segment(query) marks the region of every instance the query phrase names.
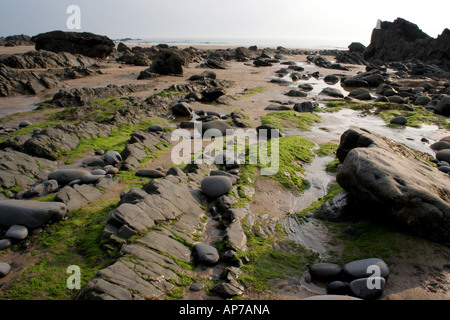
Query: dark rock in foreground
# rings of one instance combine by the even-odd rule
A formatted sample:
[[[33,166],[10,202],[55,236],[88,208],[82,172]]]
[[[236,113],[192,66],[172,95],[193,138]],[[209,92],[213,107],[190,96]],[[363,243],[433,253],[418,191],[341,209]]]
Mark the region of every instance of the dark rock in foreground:
[[[435,241],[445,243],[450,243],[450,190],[447,175],[434,168],[426,162],[418,160],[412,151],[408,154],[408,149],[403,146],[397,148],[403,150],[402,155],[397,154],[390,145],[396,143],[359,129],[350,129],[342,135],[340,145],[337,151],[337,156],[342,163],[337,176],[337,181],[344,189],[350,198],[365,208],[371,208],[371,212],[386,219],[392,219],[406,227],[417,234]]]

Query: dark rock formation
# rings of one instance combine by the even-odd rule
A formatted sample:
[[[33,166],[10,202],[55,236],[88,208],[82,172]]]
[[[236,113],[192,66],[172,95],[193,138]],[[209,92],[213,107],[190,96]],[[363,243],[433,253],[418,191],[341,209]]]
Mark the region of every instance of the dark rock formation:
[[[45,50],[55,52],[67,52],[75,54],[79,54],[95,58],[106,59],[113,50],[115,46],[114,42],[106,36],[101,36],[86,32],[81,33],[75,32],[53,31],[52,32],[42,33],[32,37],[31,40],[36,43],[35,48],[37,50]]]
[[[392,61],[397,61],[416,60],[432,62],[434,61],[443,62],[448,66],[450,61],[450,29],[445,29],[442,34],[435,39],[429,36],[425,33],[416,25],[401,18],[397,18],[394,22],[382,21],[380,29],[374,29],[372,35],[370,44],[364,52],[364,57],[368,60],[380,60],[385,62]]]
[[[379,218],[392,221],[423,237],[446,244],[450,243],[450,191],[447,176],[427,163],[417,159],[414,153],[404,146],[399,145],[363,130],[350,129],[342,135],[340,145],[337,151],[337,156],[342,163],[337,176],[337,181],[344,189],[350,198],[363,206],[363,210],[370,211]]]
[[[148,71],[154,73],[162,75],[183,75],[183,66],[188,66],[191,59],[190,55],[185,52],[179,50],[173,49],[164,49],[159,52],[155,59],[152,63]]]
[[[28,35],[21,34],[19,35],[13,35],[5,37],[1,37],[0,40],[0,46],[10,47],[14,46],[27,45],[34,45],[34,41],[33,43]]]

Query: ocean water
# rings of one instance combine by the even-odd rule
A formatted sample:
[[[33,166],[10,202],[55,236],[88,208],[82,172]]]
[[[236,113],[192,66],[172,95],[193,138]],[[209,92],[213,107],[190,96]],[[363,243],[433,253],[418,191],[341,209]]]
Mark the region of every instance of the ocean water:
[[[128,45],[154,45],[161,44],[191,46],[242,46],[247,47],[255,45],[262,48],[271,47],[276,47],[281,46],[286,48],[309,49],[333,49],[346,50],[351,41],[340,39],[284,39],[268,38],[264,39],[260,38],[165,38],[161,37],[159,38],[146,38],[114,39],[116,43],[122,42]]]

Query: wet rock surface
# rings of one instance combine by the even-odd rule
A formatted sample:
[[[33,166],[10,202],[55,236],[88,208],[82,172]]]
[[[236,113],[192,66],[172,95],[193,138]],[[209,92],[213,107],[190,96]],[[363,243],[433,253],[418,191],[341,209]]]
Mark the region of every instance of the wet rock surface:
[[[449,243],[449,225],[450,209],[448,197],[450,190],[448,186],[448,177],[430,165],[413,157],[400,156],[392,150],[384,140],[366,131],[350,129],[343,135],[338,152],[338,157],[343,164],[340,168],[337,177],[338,182],[353,200],[383,209],[374,211],[385,212],[386,217],[394,218],[419,235],[444,243]]]

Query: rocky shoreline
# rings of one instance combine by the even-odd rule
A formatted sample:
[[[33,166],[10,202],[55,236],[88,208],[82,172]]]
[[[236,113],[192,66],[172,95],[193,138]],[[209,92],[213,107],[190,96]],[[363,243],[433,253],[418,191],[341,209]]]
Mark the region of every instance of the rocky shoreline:
[[[41,299],[50,294],[35,288],[16,297],[13,289],[23,285],[23,278],[43,262],[63,260],[63,250],[90,275],[83,278],[83,286],[76,292],[64,289],[66,263],[54,267],[58,275],[56,299],[136,300],[151,299],[317,299],[335,299],[338,294],[364,299],[411,299],[410,288],[415,281],[422,281],[412,299],[446,299],[450,287],[448,263],[450,238],[449,139],[449,58],[443,55],[447,30],[436,40],[424,38],[414,25],[398,19],[375,30],[369,48],[353,42],[347,51],[308,51],[299,49],[243,47],[228,49],[177,48],[164,45],[145,47],[112,46],[108,39],[90,34],[45,34],[29,39],[39,41],[39,51],[0,56],[0,96],[12,98],[51,92],[51,99],[44,100],[35,111],[0,119],[0,298],[21,300],[36,291]],[[232,161],[222,165],[219,155],[212,164],[173,165],[170,153],[176,144],[171,139],[173,130],[182,128],[192,135],[197,123],[226,135],[226,129],[274,129],[281,137],[267,140],[266,144],[280,143],[280,173],[268,178],[258,174],[262,166],[240,163],[250,154],[232,154]],[[326,166],[336,185],[327,185],[302,213],[284,209],[292,198],[305,202],[304,195],[316,187],[313,181],[307,181],[305,172],[312,161],[327,155],[332,161]],[[418,257],[406,243],[413,242],[441,252],[427,264],[423,256],[414,271],[404,271],[406,258],[400,259],[395,245],[405,244],[402,254]],[[419,55],[391,56],[395,48],[380,48],[380,42],[399,36],[413,51],[425,41],[435,52],[429,60]],[[381,266],[382,274],[375,279],[383,285],[374,292],[367,289],[367,260]],[[418,130],[410,140],[427,152],[417,150],[392,139],[410,128]],[[350,117],[349,127],[336,129],[324,123],[327,116],[338,126],[339,117]],[[372,247],[363,242],[366,237],[374,237],[376,243],[392,236],[396,241]],[[54,52],[54,42],[67,43],[63,52]],[[405,27],[418,36],[403,40]],[[264,184],[270,185],[268,195],[257,194]],[[99,44],[86,49],[86,39]],[[421,125],[434,126],[431,131],[421,131]],[[308,177],[323,173],[326,168],[319,168]],[[120,84],[103,80],[121,78]],[[285,223],[294,218],[297,224]],[[370,127],[364,128],[363,118]]]

